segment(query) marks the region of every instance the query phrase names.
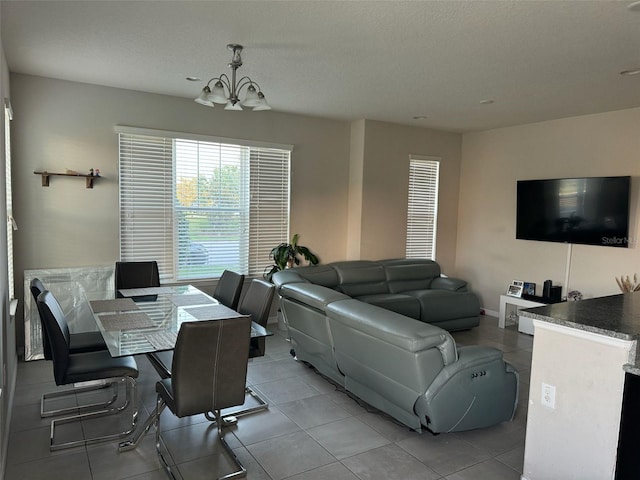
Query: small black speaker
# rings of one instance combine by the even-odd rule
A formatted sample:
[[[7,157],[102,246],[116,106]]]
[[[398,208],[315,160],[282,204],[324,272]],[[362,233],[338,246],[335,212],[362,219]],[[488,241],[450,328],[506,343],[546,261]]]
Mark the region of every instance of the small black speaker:
[[[552,281],[550,280],[545,280],[543,286],[543,298],[551,298]]]

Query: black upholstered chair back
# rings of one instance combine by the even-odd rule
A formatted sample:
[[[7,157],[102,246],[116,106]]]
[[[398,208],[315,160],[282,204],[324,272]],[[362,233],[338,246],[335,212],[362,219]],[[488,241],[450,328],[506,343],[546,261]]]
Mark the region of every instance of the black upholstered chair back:
[[[275,290],[275,286],[268,282],[257,279],[253,279],[250,284],[244,297],[237,310],[241,314],[251,315],[253,321],[262,326],[266,326],[270,311],[273,297]]]
[[[276,286],[268,282],[253,278],[237,310],[239,313],[251,316],[253,321],[261,326],[266,327]],[[251,338],[250,347],[250,357],[256,357],[264,355],[265,351],[265,338]]]
[[[239,301],[245,276],[229,270],[225,270],[219,280],[213,295],[214,298],[224,305],[236,311]]]
[[[38,296],[37,301],[38,309],[46,331],[51,349],[54,372],[54,377],[57,385],[63,385],[69,362],[69,356],[70,334],[65,316],[57,300],[51,292],[45,290]]]
[[[160,286],[160,282],[158,266],[156,261],[144,261],[140,262],[116,262],[115,267],[115,288],[116,298],[120,298],[123,296],[119,292],[120,289],[155,287]]]
[[[162,382],[170,382],[173,393],[173,406],[168,402],[170,409],[179,417],[188,416],[244,404],[251,320],[248,316],[240,318],[182,323],[174,351],[172,367],[172,377]]]
[[[47,360],[52,360],[51,349],[43,320],[38,307],[39,316],[41,321],[41,332],[44,358]],[[30,290],[37,308],[37,300],[40,293],[44,292],[45,288],[42,282],[39,278],[33,278],[30,283]]]

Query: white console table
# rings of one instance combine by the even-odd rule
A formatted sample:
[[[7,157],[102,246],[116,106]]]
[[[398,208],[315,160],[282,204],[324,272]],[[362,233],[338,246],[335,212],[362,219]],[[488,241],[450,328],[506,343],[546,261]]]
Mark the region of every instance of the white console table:
[[[499,328],[505,328],[506,324],[506,314],[507,304],[515,305],[518,308],[529,308],[543,306],[547,304],[502,294],[500,297],[499,322],[498,324]],[[530,335],[534,335],[533,322],[530,318],[519,317],[518,324],[518,329],[521,333],[525,333]]]

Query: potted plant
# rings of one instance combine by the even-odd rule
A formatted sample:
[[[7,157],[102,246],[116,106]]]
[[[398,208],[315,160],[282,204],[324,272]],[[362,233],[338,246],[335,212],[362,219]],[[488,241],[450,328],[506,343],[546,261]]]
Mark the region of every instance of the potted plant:
[[[312,265],[319,264],[319,258],[306,247],[298,244],[299,234],[294,234],[290,243],[282,243],[272,249],[268,258],[273,259],[274,264],[265,267],[264,278],[270,282],[274,273],[300,264],[302,258]]]
[[[306,247],[298,244],[299,235],[295,234],[292,238],[290,243],[282,243],[272,249],[268,258],[273,259],[273,264],[266,267],[263,277],[271,283],[273,274],[277,272],[300,264],[302,256],[310,265],[315,265],[319,263],[319,258]],[[278,324],[278,328],[283,331],[287,331],[286,323],[279,307],[277,312]]]

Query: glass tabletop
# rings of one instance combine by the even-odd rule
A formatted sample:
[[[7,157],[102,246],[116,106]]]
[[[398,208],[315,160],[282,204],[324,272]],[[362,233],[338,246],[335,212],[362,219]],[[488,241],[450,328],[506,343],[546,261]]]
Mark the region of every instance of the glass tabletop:
[[[122,290],[123,298],[101,300],[98,295],[87,295],[87,303],[112,357],[116,357],[149,353],[173,349],[181,323],[228,318],[238,318],[244,316],[222,304],[215,299],[193,286],[166,286],[141,289]],[[272,335],[269,331],[252,321],[251,336],[255,338]]]

